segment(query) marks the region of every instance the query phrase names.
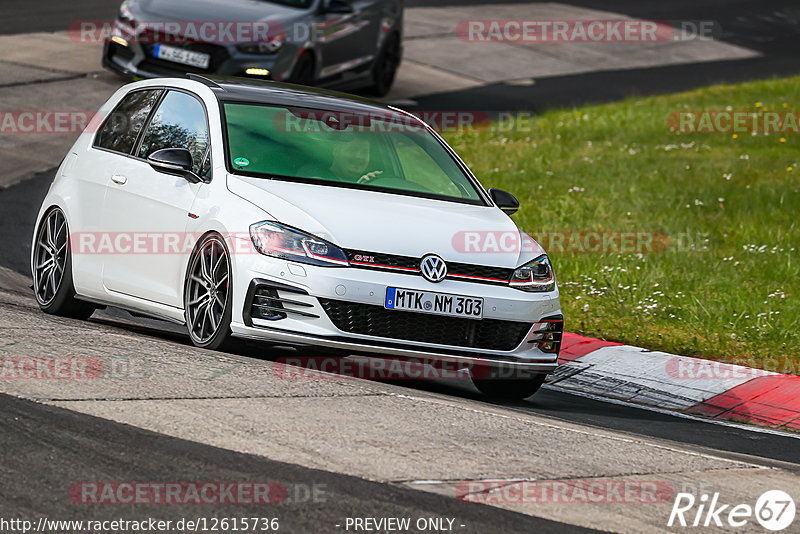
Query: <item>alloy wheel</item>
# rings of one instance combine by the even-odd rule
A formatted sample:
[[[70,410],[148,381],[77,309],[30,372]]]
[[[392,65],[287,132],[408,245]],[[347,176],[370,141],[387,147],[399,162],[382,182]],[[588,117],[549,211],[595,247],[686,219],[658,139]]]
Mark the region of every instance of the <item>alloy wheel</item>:
[[[47,306],[54,300],[63,280],[67,258],[68,235],[66,220],[63,213],[60,209],[53,209],[45,218],[39,230],[34,259],[34,288],[37,299],[40,305]]]
[[[222,323],[229,295],[230,265],[229,259],[224,245],[218,237],[213,236],[206,239],[199,248],[190,265],[186,297],[186,308],[188,328],[191,336],[196,343],[202,345],[210,342],[218,332]]]

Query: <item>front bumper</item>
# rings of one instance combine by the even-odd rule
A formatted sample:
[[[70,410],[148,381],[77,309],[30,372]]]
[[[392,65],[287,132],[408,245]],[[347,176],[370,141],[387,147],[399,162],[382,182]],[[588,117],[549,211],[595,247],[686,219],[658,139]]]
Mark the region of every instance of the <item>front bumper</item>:
[[[295,345],[306,345],[349,351],[353,353],[447,361],[516,369],[532,373],[549,373],[556,369],[558,353],[540,351],[541,330],[549,319],[559,319],[561,314],[558,291],[546,293],[528,293],[507,287],[448,280],[434,284],[417,275],[398,274],[355,268],[330,268],[297,264],[253,254],[238,255],[234,265],[234,315],[231,328],[235,337]],[[320,302],[352,303],[364,307],[383,310],[386,287],[397,287],[484,298],[484,321],[497,324],[501,321],[530,324],[510,350],[493,350],[463,343],[445,344],[356,333],[340,330]],[[282,306],[286,313],[277,313],[278,318],[264,319],[252,313],[253,294],[257,287],[270,287],[277,300],[290,301]],[[386,314],[396,314],[399,320],[403,314],[419,315],[413,312],[391,311],[381,315],[383,321]],[[480,322],[470,319],[459,319],[463,321]]]
[[[294,66],[295,57],[287,47],[273,56],[258,56],[242,54],[233,46],[197,43],[190,45],[169,45],[173,46],[192,46],[197,51],[211,55],[211,63],[207,69],[199,68],[154,58],[153,52],[154,44],[131,42],[126,46],[110,41],[104,44],[102,63],[104,67],[124,76],[134,78],[183,77],[186,73],[226,75],[280,81],[288,78]],[[269,76],[249,76],[246,72],[249,68],[265,69],[269,71]]]

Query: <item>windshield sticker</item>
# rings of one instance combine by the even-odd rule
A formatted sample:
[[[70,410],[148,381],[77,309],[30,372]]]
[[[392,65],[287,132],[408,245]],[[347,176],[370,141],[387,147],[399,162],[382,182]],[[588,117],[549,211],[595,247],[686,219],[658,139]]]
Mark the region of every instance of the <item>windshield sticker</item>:
[[[233,163],[237,166],[240,167],[246,167],[250,165],[250,161],[248,159],[241,157],[234,159]]]

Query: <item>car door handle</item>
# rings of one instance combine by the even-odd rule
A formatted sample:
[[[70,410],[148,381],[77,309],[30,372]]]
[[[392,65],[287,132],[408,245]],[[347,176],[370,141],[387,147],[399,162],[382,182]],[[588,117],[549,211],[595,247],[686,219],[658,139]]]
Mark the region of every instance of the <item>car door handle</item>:
[[[127,178],[125,176],[117,174],[113,174],[111,178],[113,182],[114,182],[121,185],[125,184],[127,182]]]

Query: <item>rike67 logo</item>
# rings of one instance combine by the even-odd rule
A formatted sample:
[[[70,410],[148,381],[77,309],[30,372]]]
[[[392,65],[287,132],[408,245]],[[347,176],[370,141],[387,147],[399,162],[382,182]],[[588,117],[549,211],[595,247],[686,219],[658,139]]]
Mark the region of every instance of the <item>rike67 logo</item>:
[[[735,505],[722,503],[718,492],[712,495],[702,494],[698,500],[692,493],[677,493],[667,525],[669,527],[729,527],[735,529],[743,527],[754,521],[769,531],[782,531],[791,525],[795,519],[796,509],[795,503],[791,496],[782,490],[770,490],[762,494],[757,500],[754,506],[744,503]]]

